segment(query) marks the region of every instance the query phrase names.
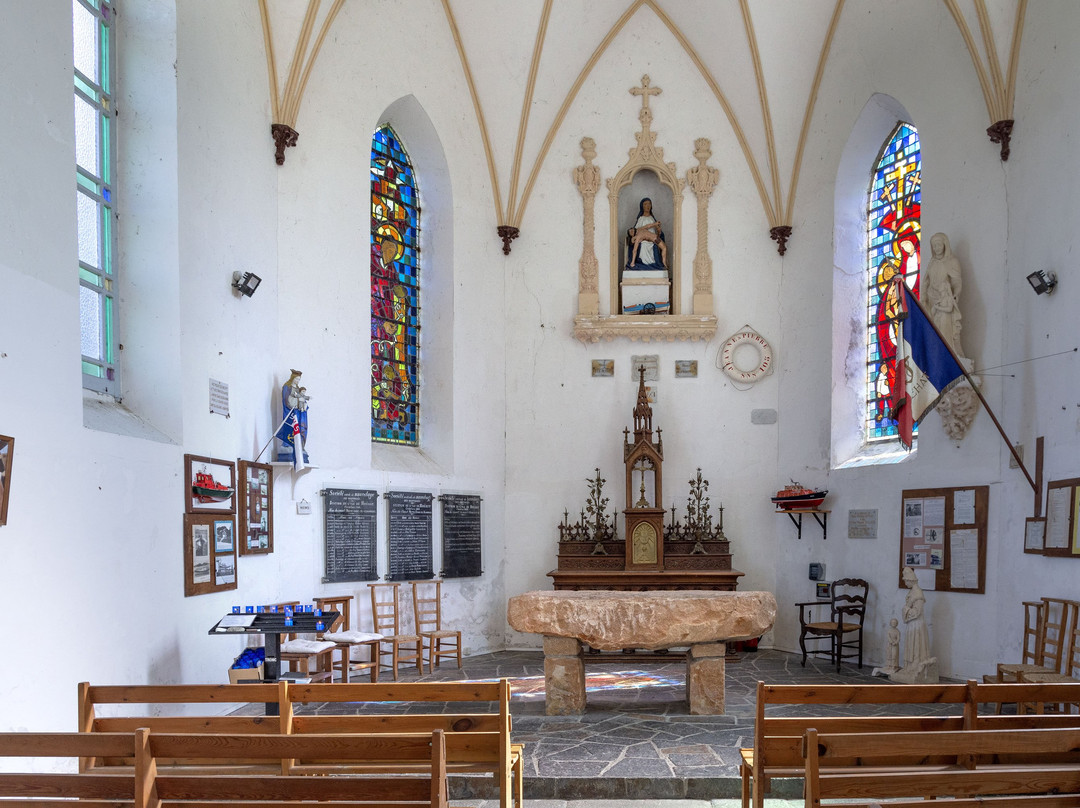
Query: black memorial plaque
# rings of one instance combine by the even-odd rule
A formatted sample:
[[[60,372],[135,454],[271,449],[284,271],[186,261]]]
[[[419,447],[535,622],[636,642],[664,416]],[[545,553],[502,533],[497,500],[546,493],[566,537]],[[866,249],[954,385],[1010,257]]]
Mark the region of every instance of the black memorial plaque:
[[[432,543],[433,509],[432,505],[433,495],[425,492],[389,492],[385,494],[388,501],[389,573],[386,580],[395,581],[430,579],[434,577]]]
[[[439,497],[442,507],[442,518],[443,578],[475,577],[482,575],[481,558],[481,496],[471,495],[443,494]]]
[[[328,488],[323,491],[325,498],[325,554],[326,558],[324,582],[370,581],[377,579],[377,558],[376,554],[378,493],[376,491]]]

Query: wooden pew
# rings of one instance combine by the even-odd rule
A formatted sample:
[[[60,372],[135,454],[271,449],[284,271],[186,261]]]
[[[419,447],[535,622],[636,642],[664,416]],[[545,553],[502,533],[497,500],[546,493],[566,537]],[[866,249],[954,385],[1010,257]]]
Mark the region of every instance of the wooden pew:
[[[449,774],[490,774],[496,778],[502,808],[523,804],[523,746],[510,742],[510,683],[505,679],[493,682],[341,683],[296,684],[283,681],[271,684],[91,686],[87,683],[79,684],[79,729],[84,732],[129,731],[142,727],[163,733],[270,734],[318,734],[443,731],[446,735]],[[236,773],[258,773],[273,768],[264,760],[215,758],[180,762],[159,758],[159,766],[201,767],[209,773],[227,768]],[[306,706],[323,702],[385,704],[387,709],[376,714],[318,715],[304,712]],[[80,762],[82,772],[102,767],[135,766],[133,757],[88,758]],[[277,705],[279,716],[222,714],[247,704],[261,706],[265,701]],[[430,703],[430,713],[393,713],[391,702]],[[298,773],[325,772],[324,761],[300,759],[295,764]],[[197,711],[197,715],[161,716],[162,705],[185,706],[187,712]],[[394,771],[407,772],[410,766],[401,763]],[[127,714],[120,716],[103,715],[117,710]],[[373,768],[357,764],[357,770]]]
[[[0,776],[0,794],[5,805],[14,804],[47,808],[70,808],[73,798],[79,799],[79,805],[104,806],[133,806],[136,791],[136,780],[134,770],[100,775],[70,772],[10,771],[15,765],[10,758],[67,759],[105,757],[134,757],[136,743],[134,733],[99,732],[91,735],[80,733],[0,733],[0,758],[4,763]]]
[[[380,808],[447,808],[446,736],[440,729],[429,733],[360,733],[347,735],[215,734],[162,734],[138,730],[136,770],[146,794],[145,808],[160,808],[164,803],[183,802],[186,806],[235,804],[239,808],[311,804]],[[208,758],[229,761],[237,758],[260,760],[269,766],[297,758],[334,759],[348,764],[368,764],[367,770],[333,771],[331,776],[313,777],[282,772],[249,774],[195,773],[182,766],[162,769],[157,761],[202,761]],[[410,764],[410,774],[390,774],[402,760]]]
[[[258,684],[93,686],[84,682],[78,685],[78,728],[80,732],[132,732],[142,727],[156,732],[177,733],[274,734],[284,732],[279,716],[262,715],[264,703],[280,704],[287,682]],[[91,756],[80,760],[80,771],[87,772],[99,767],[134,766],[134,755],[104,759]],[[211,763],[215,768],[230,765],[238,771],[253,771],[267,768],[264,761],[247,761],[238,759],[229,764],[220,759]],[[259,705],[259,714],[235,715],[235,710],[246,705]],[[180,705],[195,715],[161,715],[169,706],[179,710]]]
[[[281,705],[282,731],[297,734],[318,733],[373,732],[381,730],[429,732],[439,728],[446,733],[448,774],[491,773],[497,780],[501,808],[523,805],[523,745],[511,743],[510,688],[508,679],[488,682],[430,682],[410,683],[290,684],[285,695],[289,700]],[[418,703],[461,708],[462,712],[417,712],[399,713],[386,711],[343,715],[309,714],[303,712],[303,706],[324,703],[358,703],[369,705],[396,702]],[[298,770],[316,772],[323,770],[321,762],[300,760],[294,763]],[[486,711],[475,708],[484,702],[494,707]]]
[[[924,800],[947,796],[958,798],[945,803],[952,808],[992,804],[1017,808],[1021,806],[1080,806],[1080,728],[877,733],[820,733],[814,728],[807,729],[802,747],[805,760],[805,808],[821,808],[826,800],[842,800],[845,807],[879,805],[889,808],[910,808],[925,804]],[[897,798],[901,801],[878,802]]]
[[[973,726],[976,706],[971,702],[968,685],[958,684],[932,685],[768,685],[758,681],[753,747],[741,749],[740,768],[742,807],[762,808],[772,778],[803,777],[805,761],[801,750],[806,729],[815,728],[820,732],[874,732],[878,733],[912,731],[928,733],[962,729]],[[830,715],[830,707],[853,704],[884,706],[890,710],[890,715],[862,716]],[[813,706],[812,715],[796,717],[781,717],[770,715],[769,708],[790,705]],[[943,704],[954,705],[951,716],[929,709]]]

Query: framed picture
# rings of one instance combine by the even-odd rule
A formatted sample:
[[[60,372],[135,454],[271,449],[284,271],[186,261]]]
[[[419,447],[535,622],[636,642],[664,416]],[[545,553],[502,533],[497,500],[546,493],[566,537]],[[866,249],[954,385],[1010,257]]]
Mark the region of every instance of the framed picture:
[[[0,526],[5,525],[7,520],[13,452],[14,437],[0,435]]]
[[[184,568],[185,572],[184,593],[186,597],[237,588],[237,544],[235,534],[235,521],[232,514],[184,514]]]
[[[273,468],[269,465],[238,459],[237,463],[239,482],[237,493],[237,505],[239,553],[243,555],[268,554],[273,552]]]
[[[199,513],[226,513],[231,514],[236,512],[235,483],[235,464],[231,461],[220,460],[208,457],[185,454],[185,512],[190,514]]]
[[[1026,517],[1025,525],[1024,552],[1034,554],[1044,554],[1044,547],[1046,523],[1045,517]]]

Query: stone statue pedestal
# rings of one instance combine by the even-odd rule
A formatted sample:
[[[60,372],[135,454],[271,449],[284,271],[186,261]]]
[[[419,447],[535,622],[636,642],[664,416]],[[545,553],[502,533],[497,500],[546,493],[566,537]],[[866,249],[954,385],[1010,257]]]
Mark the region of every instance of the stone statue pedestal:
[[[726,641],[756,638],[772,628],[776,610],[775,596],[768,592],[720,592],[696,590],[637,592],[581,590],[577,591],[531,592],[512,597],[508,604],[508,623],[517,631],[544,634],[546,714],[551,715],[576,715],[586,712],[586,681],[582,642],[602,651],[628,648],[656,649],[687,646],[687,698],[690,714],[724,714],[724,693]]]
[[[921,662],[916,662],[890,674],[888,678],[893,682],[905,684],[935,684],[940,681],[938,661],[936,656]]]

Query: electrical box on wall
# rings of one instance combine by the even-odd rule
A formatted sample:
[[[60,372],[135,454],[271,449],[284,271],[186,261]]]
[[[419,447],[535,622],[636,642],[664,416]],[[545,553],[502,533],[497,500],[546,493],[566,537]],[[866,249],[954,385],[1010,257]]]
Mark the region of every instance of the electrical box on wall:
[[[820,581],[825,579],[825,564],[814,562],[809,564],[809,580],[814,581]]]

